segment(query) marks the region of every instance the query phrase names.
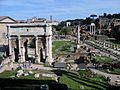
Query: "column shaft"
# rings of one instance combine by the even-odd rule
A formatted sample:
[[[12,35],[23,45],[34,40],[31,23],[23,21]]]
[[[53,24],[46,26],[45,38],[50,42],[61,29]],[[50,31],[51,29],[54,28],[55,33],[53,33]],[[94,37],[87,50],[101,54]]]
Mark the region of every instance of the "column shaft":
[[[49,36],[49,42],[48,40],[49,46],[48,44],[49,49],[48,47],[49,53],[48,51],[49,55],[49,59],[50,61],[48,62],[52,63],[53,62],[52,57],[52,36]]]
[[[9,35],[8,40],[9,50],[9,54],[11,57],[12,53],[12,49],[11,42],[11,37]]]
[[[46,55],[45,53],[46,57],[46,62],[50,65],[51,65],[53,61],[52,56],[52,24],[51,26],[50,24],[46,26],[46,33],[45,31],[46,39],[46,53],[45,51]]]
[[[78,24],[77,36],[77,49],[81,48],[80,47],[80,26]]]
[[[38,37],[36,35],[35,40],[35,53],[36,63],[40,63],[40,58],[38,45]]]
[[[21,38],[22,37],[18,36],[18,44],[19,56],[18,54],[19,60],[17,61],[21,63],[22,62],[21,53]]]
[[[90,26],[90,35],[91,33],[91,24]]]

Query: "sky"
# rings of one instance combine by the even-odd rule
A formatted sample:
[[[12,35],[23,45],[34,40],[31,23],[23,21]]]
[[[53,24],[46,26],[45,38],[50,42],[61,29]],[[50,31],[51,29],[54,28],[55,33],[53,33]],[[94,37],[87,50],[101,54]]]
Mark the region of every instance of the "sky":
[[[13,18],[14,19],[22,20],[22,19],[26,20],[27,19],[35,16],[41,18],[45,18],[49,19],[50,15],[51,17],[52,15],[54,20],[59,20],[59,21],[63,20],[72,19],[77,19],[89,17],[91,14],[102,15],[104,13],[112,13],[110,14],[116,13],[120,13],[120,0],[0,0],[0,16],[9,16]]]

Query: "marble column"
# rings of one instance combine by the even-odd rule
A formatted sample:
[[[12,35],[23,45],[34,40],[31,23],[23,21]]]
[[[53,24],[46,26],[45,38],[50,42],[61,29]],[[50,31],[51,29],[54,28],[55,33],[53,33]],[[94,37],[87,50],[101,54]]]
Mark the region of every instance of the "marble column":
[[[49,47],[48,41],[48,37],[46,37],[46,51],[45,52],[46,62],[49,63],[49,57],[48,59],[49,56],[48,47],[49,49],[48,45]]]
[[[9,52],[9,56],[13,55],[12,54],[12,52],[11,41],[10,30],[10,26],[7,26],[7,31],[8,43]]]
[[[81,48],[80,47],[80,26],[78,24],[77,36],[77,49]]]
[[[94,34],[94,36],[96,31],[95,30],[95,27],[96,29],[95,25],[90,25],[90,34]]]
[[[22,37],[18,36],[18,47],[19,53],[18,58],[19,58],[18,62],[21,63],[22,62],[21,53],[21,38]]]
[[[95,28],[97,27],[93,26],[94,30],[94,36],[96,31],[95,30]]]
[[[14,50],[12,50],[12,39],[10,35],[10,26],[7,26],[7,31],[8,43],[9,55],[9,59],[10,57],[11,62],[14,62]]]
[[[12,54],[12,50],[11,41],[11,37],[9,35],[8,39],[8,43],[9,49],[9,56],[13,55]]]
[[[90,27],[90,34],[92,34],[91,24]]]
[[[49,62],[52,63],[53,62],[52,57],[52,36],[49,36],[48,41],[48,48],[49,58]]]
[[[14,62],[15,59],[14,50],[12,50],[11,39],[10,35],[8,38],[10,40],[8,40],[9,52],[9,57],[11,62]]]
[[[40,63],[40,58],[38,45],[38,38],[39,37],[35,36],[35,60],[36,58],[35,62],[38,63]]]
[[[91,26],[91,34],[93,34],[93,26]]]
[[[46,64],[47,62],[50,66],[51,65],[53,61],[52,56],[52,27],[53,26],[49,25],[47,26],[46,27],[46,53],[45,51],[46,59]]]
[[[24,45],[21,49],[21,58],[22,62],[25,62],[25,49]]]

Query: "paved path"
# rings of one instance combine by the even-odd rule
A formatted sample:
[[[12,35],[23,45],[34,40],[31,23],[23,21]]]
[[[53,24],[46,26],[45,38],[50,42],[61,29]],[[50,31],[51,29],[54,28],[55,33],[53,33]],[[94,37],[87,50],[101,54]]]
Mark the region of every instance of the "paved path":
[[[37,69],[38,70],[52,70],[52,68],[48,67],[44,67],[44,65],[41,65],[37,64],[39,65],[35,64],[31,64],[31,66],[26,68],[27,69],[33,70]],[[21,64],[13,64],[14,69],[15,69],[21,66],[22,67],[24,66]],[[32,68],[31,69],[31,67],[32,67]]]
[[[110,83],[115,83],[116,80],[120,80],[120,75],[110,74],[100,71],[96,69],[89,69],[92,71],[98,74],[105,76],[107,79],[107,77],[111,77],[111,79]]]

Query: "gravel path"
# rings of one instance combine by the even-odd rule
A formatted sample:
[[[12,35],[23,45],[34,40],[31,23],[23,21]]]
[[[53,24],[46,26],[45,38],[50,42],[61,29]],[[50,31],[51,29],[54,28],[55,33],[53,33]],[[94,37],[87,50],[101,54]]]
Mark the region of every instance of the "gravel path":
[[[95,73],[105,76],[106,78],[109,77],[111,78],[110,83],[114,83],[115,85],[116,81],[116,80],[120,80],[120,75],[110,74],[100,71],[96,69],[89,69]]]

